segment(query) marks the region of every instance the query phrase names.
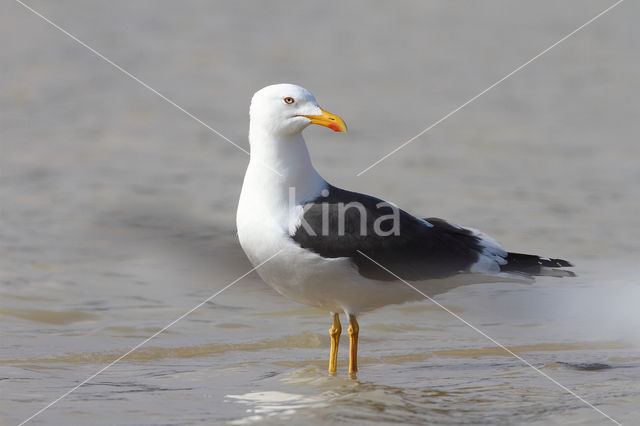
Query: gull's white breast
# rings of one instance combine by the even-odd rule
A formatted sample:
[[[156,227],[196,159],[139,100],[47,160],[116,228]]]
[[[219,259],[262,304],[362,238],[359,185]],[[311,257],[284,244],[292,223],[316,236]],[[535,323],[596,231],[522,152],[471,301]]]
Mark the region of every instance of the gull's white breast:
[[[290,223],[300,222],[301,209],[289,208],[288,187],[282,184],[276,185],[274,181],[280,179],[274,176],[268,176],[259,164],[250,164],[244,182],[237,213],[237,227],[240,244],[253,265],[258,265],[278,253],[277,255],[258,268],[257,272],[264,281],[281,294],[298,302],[332,312],[347,312],[355,314],[389,304],[403,302],[420,298],[419,294],[399,282],[387,282],[370,280],[361,276],[356,267],[348,258],[325,258],[309,250],[303,248],[290,237]],[[322,186],[318,185],[316,189],[319,194]],[[301,194],[302,198],[309,195]]]

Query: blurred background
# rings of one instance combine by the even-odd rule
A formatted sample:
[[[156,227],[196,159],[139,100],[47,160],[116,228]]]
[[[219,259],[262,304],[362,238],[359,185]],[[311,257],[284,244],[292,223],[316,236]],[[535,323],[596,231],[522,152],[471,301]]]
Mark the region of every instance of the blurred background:
[[[639,283],[640,229],[640,111],[639,4],[624,2],[360,177],[356,174],[613,4],[613,0],[513,1],[290,2],[118,1],[29,1],[30,6],[247,150],[249,98],[263,86],[287,81],[312,90],[322,107],[343,117],[350,128],[347,135],[309,127],[306,137],[316,169],[334,185],[376,195],[418,215],[441,217],[488,232],[510,250],[573,260],[578,279],[540,279],[535,285],[479,285],[455,290],[438,300],[624,424],[640,419]],[[0,424],[17,424],[132,347],[251,268],[235,238],[235,211],[248,156],[17,3],[7,0],[0,15],[0,366],[3,383]],[[429,302],[386,308],[361,318],[361,371],[358,381],[347,381],[344,342],[338,379],[326,376],[329,316],[280,297],[252,274],[33,420],[33,424],[195,424],[281,422],[325,424],[338,422],[604,424],[607,419]]]

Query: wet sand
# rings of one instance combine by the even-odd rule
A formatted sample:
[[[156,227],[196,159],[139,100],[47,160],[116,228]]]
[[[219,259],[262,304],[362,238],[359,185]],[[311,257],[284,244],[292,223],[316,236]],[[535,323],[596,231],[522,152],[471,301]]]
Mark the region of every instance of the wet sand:
[[[93,4],[33,2],[29,4],[246,149],[250,94],[267,84],[292,81],[312,90],[324,108],[345,118],[351,133],[342,136],[321,128],[308,129],[306,136],[317,169],[335,185],[380,196],[417,215],[442,217],[489,232],[508,249],[570,259],[576,264],[577,279],[542,279],[532,285],[485,284],[456,289],[437,300],[623,424],[635,424],[640,417],[639,281],[640,235],[639,109],[640,67],[636,52],[638,5],[627,1],[361,177],[355,174],[612,4],[600,1],[472,3],[462,8],[443,2],[297,4],[290,3],[114,2]],[[1,68],[0,95],[0,329],[1,424],[17,424],[251,268],[235,238],[235,209],[248,156],[16,4],[8,2],[0,19]],[[34,419],[32,424],[298,424],[369,423],[496,424],[607,424],[608,420],[430,302],[384,308],[361,318],[361,370],[356,381],[346,379],[346,339],[341,342],[338,377],[327,376],[329,315],[283,299],[252,274]]]

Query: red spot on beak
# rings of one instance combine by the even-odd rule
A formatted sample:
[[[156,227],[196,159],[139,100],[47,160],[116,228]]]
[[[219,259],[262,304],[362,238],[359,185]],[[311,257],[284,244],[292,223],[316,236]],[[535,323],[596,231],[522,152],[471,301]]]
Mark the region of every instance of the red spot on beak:
[[[329,124],[328,127],[332,130],[339,133],[340,129],[337,125],[332,123],[333,124]]]

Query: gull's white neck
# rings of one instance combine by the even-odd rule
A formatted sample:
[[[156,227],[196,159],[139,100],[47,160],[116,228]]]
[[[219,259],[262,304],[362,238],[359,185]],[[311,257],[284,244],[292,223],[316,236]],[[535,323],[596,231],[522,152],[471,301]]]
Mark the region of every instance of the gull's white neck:
[[[250,159],[243,185],[238,212],[238,220],[242,217],[246,219],[249,214],[264,221],[275,220],[279,227],[287,229],[289,225],[289,210],[293,207],[320,196],[322,190],[328,187],[327,183],[318,173],[312,165],[307,147],[301,133],[285,135],[274,135],[259,128],[250,127],[249,139],[251,146]]]
[[[295,188],[296,202],[303,202],[315,198],[328,185],[313,167],[306,144],[301,133],[275,136],[259,129],[250,128],[249,138],[251,147],[250,160],[246,176],[257,177],[264,183],[268,183],[272,190],[270,195],[274,196],[276,191],[289,198],[289,188]]]

